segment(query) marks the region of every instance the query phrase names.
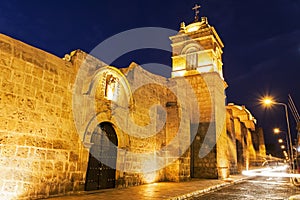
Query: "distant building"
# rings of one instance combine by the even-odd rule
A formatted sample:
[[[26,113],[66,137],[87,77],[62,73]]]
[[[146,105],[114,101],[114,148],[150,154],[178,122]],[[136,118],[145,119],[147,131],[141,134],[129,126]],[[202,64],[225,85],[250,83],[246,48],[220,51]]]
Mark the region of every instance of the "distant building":
[[[232,151],[231,152],[229,157],[231,162],[231,170],[234,171],[236,166],[239,173],[246,168],[247,170],[250,166],[250,164],[257,164],[261,165],[266,157],[266,150],[264,141],[264,137],[262,128],[257,127],[256,120],[250,112],[245,106],[241,106],[229,103],[227,107],[227,135],[231,136],[232,139],[230,144],[232,148],[228,148]]]

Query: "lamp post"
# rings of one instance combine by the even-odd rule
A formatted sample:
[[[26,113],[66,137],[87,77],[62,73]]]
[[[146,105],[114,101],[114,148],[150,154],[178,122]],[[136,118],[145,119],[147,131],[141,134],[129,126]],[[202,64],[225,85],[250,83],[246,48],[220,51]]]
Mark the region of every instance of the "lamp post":
[[[287,126],[287,132],[289,143],[290,149],[289,147],[290,151],[290,160],[292,168],[293,173],[294,171],[294,166],[293,151],[292,140],[291,136],[289,120],[288,113],[287,105],[284,103],[274,101],[270,98],[265,98],[264,97],[263,102],[266,106],[276,105],[280,105],[284,106],[285,110],[285,114]]]

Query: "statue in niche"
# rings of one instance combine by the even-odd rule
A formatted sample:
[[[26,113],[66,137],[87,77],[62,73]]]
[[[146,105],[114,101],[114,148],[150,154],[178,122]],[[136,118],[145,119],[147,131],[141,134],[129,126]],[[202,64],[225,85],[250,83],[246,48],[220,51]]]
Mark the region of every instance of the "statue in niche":
[[[109,73],[106,77],[105,88],[105,97],[109,100],[113,100],[116,90],[117,86],[117,78],[110,74]]]

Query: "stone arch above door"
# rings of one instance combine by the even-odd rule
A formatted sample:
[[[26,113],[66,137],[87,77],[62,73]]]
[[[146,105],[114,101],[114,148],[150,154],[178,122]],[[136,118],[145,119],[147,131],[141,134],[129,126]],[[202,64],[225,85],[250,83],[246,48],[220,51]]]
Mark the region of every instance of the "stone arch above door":
[[[76,80],[74,88],[73,99],[73,114],[75,123],[78,133],[80,137],[87,147],[89,142],[89,136],[92,131],[90,129],[91,127],[95,127],[95,125],[104,121],[109,121],[114,124],[117,122],[113,118],[113,110],[129,107],[133,104],[132,101],[131,91],[126,77],[121,71],[116,68],[109,66],[104,66],[95,70],[93,74],[85,77],[80,77],[80,80]]]

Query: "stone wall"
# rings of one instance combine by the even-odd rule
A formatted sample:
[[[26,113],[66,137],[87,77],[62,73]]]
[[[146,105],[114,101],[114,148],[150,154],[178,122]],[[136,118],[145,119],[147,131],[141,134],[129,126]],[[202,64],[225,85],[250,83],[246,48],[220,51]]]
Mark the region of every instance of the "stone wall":
[[[266,157],[266,149],[265,145],[264,136],[263,129],[260,127],[258,127],[256,131],[257,131],[258,137],[258,151],[257,155],[258,155],[262,158]]]
[[[190,176],[190,162],[189,145],[190,137],[189,133],[190,117],[183,117],[182,113],[187,113],[186,107],[181,106],[174,92],[178,91],[183,96],[185,91],[177,82],[149,73],[133,62],[128,68],[117,69],[113,67],[107,66],[88,55],[80,56],[84,52],[77,52],[73,60],[80,69],[77,74],[82,74],[83,79],[77,77],[75,93],[78,100],[75,107],[87,107],[81,112],[76,112],[79,128],[79,134],[87,146],[92,145],[89,140],[89,136],[95,126],[103,122],[109,122],[113,124],[116,130],[117,136],[119,141],[118,148],[119,149],[117,162],[116,187],[123,187],[132,186],[157,181],[178,181],[187,180]],[[118,81],[117,94],[116,98],[109,100],[105,95],[105,85],[104,81],[108,75],[113,75]],[[95,102],[89,100],[95,98]],[[92,123],[89,119],[95,119]]]
[[[234,119],[232,114],[232,110],[228,110],[227,108],[226,119],[226,126],[227,136],[228,154],[229,164],[230,170],[230,174],[236,174],[238,173],[237,166],[237,146],[234,123]]]
[[[256,154],[257,156],[257,152],[255,151],[254,144],[252,140],[252,136],[254,132],[255,133],[254,131],[250,131],[248,128],[247,132],[248,136],[247,137],[247,143],[249,155],[249,166],[253,164],[252,163],[256,161],[257,157]]]
[[[0,175],[0,196],[7,199],[16,198],[31,198],[46,197],[52,194],[60,194],[72,191],[81,190],[84,182],[87,160],[87,152],[83,147],[80,139],[77,134],[73,121],[72,110],[72,87],[74,80],[74,75],[76,71],[70,62],[67,62],[57,57],[1,34],[0,37],[0,66],[1,70],[0,83],[0,143],[0,169],[2,173]]]
[[[257,165],[257,161],[262,158],[265,154],[265,149],[264,142],[263,133],[262,129],[256,126],[256,120],[248,110],[243,106],[235,105],[231,103],[227,107],[227,133],[235,136],[236,142],[236,146],[237,164],[238,172],[247,169],[252,165]]]
[[[132,63],[128,69],[123,69],[124,74],[129,83],[132,93],[133,104],[131,108],[131,114],[128,118],[132,117],[133,121],[128,121],[128,131],[134,133],[139,133],[138,135],[129,137],[130,142],[130,151],[136,153],[153,153],[155,158],[151,163],[148,163],[147,158],[142,156],[136,161],[139,162],[137,171],[142,171],[142,176],[145,176],[141,182],[146,183],[157,181],[182,181],[190,178],[190,161],[189,146],[190,136],[189,131],[190,119],[185,117],[188,108],[182,105],[178,98],[177,91],[181,96],[185,92],[176,81],[170,80],[150,73],[144,70],[139,65]],[[153,129],[145,131],[140,131],[152,123],[154,124]],[[152,168],[152,171],[146,172],[146,168]],[[135,125],[138,125],[137,130],[134,129]],[[142,133],[146,134],[144,139]]]
[[[2,72],[0,77],[1,87],[0,107],[1,111],[0,118],[1,128],[0,143],[0,168],[3,172],[0,177],[0,194],[6,198],[40,198],[77,191],[84,189],[89,153],[89,148],[93,145],[90,141],[91,133],[97,125],[103,122],[109,122],[114,125],[119,140],[117,161],[116,182],[116,187],[126,187],[151,182],[168,180],[173,181],[182,181],[190,178],[190,118],[187,106],[182,106],[174,94],[174,90],[185,97],[185,89],[178,83],[149,73],[133,63],[129,68],[118,70],[79,50],[72,52],[66,60],[60,58],[3,35],[0,35],[0,65]],[[119,100],[115,101],[104,98],[103,82],[101,78],[107,73],[112,73],[122,81],[118,95]],[[154,122],[154,132],[143,132],[142,128]],[[151,83],[139,88],[136,83],[144,82],[145,76]],[[147,160],[149,154],[153,154],[154,162]],[[90,104],[92,98],[94,103]],[[134,154],[125,154],[129,152]]]
[[[210,178],[227,177],[229,174],[229,165],[228,161],[226,128],[225,97],[224,92],[225,86],[223,81],[217,72],[210,73],[207,73],[192,75],[186,77],[189,81],[195,91],[198,101],[200,116],[197,123],[197,119],[192,119],[192,131],[198,130],[192,145],[193,152],[192,157],[192,167],[193,177],[204,178]]]

